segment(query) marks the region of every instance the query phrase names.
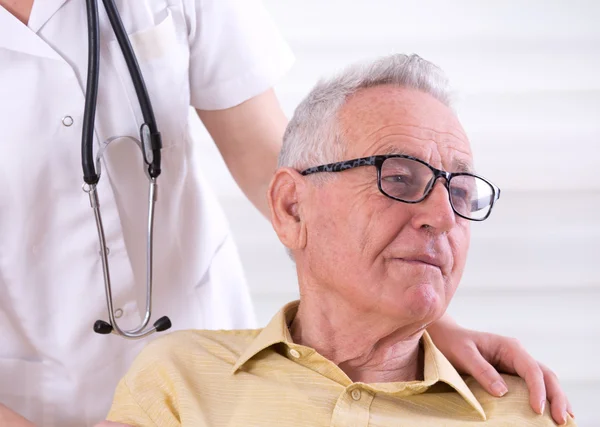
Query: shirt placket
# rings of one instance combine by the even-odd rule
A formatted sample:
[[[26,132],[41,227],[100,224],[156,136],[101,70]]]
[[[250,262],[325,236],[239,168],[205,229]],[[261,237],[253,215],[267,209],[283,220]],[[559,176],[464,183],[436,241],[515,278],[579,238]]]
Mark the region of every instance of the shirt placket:
[[[370,391],[361,388],[360,385],[354,384],[347,387],[340,395],[336,403],[331,420],[330,427],[366,427],[369,425],[370,413],[370,407],[373,400],[374,396]]]
[[[366,388],[360,383],[353,383],[331,362],[325,359],[313,350],[308,351],[301,346],[289,343],[288,352],[289,357],[297,363],[317,372],[342,386],[343,390],[340,394],[333,409],[330,426],[333,427],[367,427],[369,424],[371,404],[374,398],[374,393]]]

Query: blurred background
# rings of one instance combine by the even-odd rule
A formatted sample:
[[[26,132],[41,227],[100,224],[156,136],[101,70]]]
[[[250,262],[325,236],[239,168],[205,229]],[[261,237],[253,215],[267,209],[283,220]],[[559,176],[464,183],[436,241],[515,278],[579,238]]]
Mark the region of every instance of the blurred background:
[[[465,276],[448,311],[464,326],[516,337],[539,360],[550,366],[558,375],[573,404],[578,424],[583,427],[599,426],[595,408],[600,392],[600,291],[600,1],[484,1],[312,0],[263,0],[296,55],[295,66],[276,89],[288,118],[319,77],[328,75],[353,62],[395,52],[416,53],[444,68],[454,89],[458,114],[472,142],[477,170],[502,188],[502,196],[489,220],[472,226],[472,244]],[[201,125],[197,123],[203,155],[202,166],[221,200],[236,238],[261,327],[283,304],[298,297],[294,268],[269,224],[244,197],[231,178],[219,154]]]

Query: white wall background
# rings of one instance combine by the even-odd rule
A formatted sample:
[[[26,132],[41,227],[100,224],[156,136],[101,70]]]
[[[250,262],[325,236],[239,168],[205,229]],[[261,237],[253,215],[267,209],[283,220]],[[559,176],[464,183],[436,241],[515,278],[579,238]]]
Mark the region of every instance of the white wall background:
[[[352,62],[392,52],[416,53],[440,65],[447,72],[458,96],[458,111],[464,126],[470,136],[478,170],[502,188],[502,197],[489,221],[473,226],[472,247],[466,274],[449,311],[464,326],[518,337],[530,352],[557,372],[574,406],[580,427],[600,426],[595,412],[600,392],[600,244],[600,1],[485,1],[309,0],[264,0],[295,53],[298,61],[291,72],[276,89],[288,116],[320,76],[327,75]],[[261,325],[266,323],[282,304],[298,297],[293,266],[266,220],[257,213],[238,190],[208,137],[203,133],[204,156],[203,167],[223,203],[239,246]]]

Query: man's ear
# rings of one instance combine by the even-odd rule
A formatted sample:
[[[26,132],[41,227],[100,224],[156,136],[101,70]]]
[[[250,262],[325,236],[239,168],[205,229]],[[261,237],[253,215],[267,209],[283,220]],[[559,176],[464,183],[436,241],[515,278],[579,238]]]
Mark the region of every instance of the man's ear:
[[[275,173],[271,181],[267,194],[271,215],[271,219],[272,225],[280,240],[288,249],[302,249],[306,244],[306,225],[305,220],[302,216],[302,211],[301,207],[302,197],[306,190],[306,184],[301,174],[295,170],[290,168],[280,168]]]

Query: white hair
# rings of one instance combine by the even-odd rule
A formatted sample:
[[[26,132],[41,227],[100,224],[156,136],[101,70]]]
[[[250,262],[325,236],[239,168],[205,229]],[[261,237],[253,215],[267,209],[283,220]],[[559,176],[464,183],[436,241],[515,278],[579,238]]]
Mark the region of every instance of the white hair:
[[[304,100],[297,107],[288,125],[283,138],[283,144],[279,157],[279,167],[290,167],[301,170],[306,168],[344,160],[346,146],[343,140],[343,132],[338,123],[338,115],[347,98],[362,89],[383,85],[392,85],[420,90],[431,95],[447,106],[451,107],[450,91],[447,79],[440,68],[416,55],[394,54],[370,62],[353,64],[332,78],[319,81]]]

